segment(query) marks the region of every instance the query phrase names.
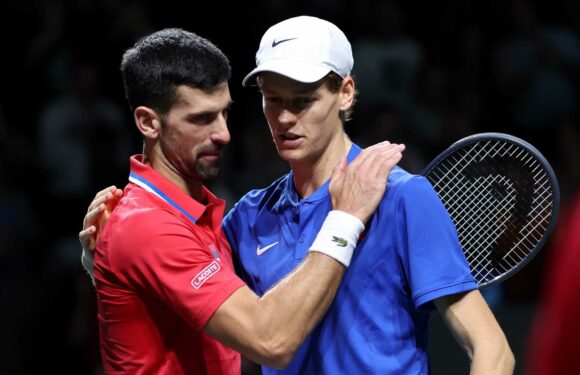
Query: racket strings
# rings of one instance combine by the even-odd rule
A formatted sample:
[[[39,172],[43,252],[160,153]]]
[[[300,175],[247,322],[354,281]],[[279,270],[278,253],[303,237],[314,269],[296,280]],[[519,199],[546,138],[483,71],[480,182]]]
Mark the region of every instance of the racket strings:
[[[511,270],[525,259],[541,240],[551,221],[551,211],[553,203],[552,184],[546,172],[536,158],[524,149],[505,141],[487,140],[461,149],[442,161],[427,176],[442,200],[457,228],[459,239],[475,279],[480,285],[490,281]],[[486,161],[495,159],[509,161],[499,166],[499,170],[494,173],[486,175]],[[530,187],[520,181],[518,187],[513,180],[526,174],[533,183]],[[517,200],[520,193],[533,196],[529,206]]]
[[[454,180],[449,179],[445,184],[456,184],[455,189],[442,189],[448,191],[457,191],[465,197],[458,197],[458,195],[442,195],[442,200],[449,202],[460,202],[454,206],[448,205],[447,209],[452,217],[456,218],[456,224],[460,235],[467,233],[467,237],[463,236],[462,240],[465,242],[473,241],[480,243],[479,239],[487,234],[478,223],[488,221],[491,216],[498,216],[493,212],[505,212],[511,208],[505,206],[511,203],[509,199],[504,200],[504,206],[489,206],[494,198],[491,194],[465,194],[467,189],[481,192],[489,191],[489,187],[494,181],[497,182],[497,178],[489,177],[490,178],[480,179],[475,186],[468,186],[468,180],[455,178]],[[468,155],[472,159],[476,157],[483,157],[497,154],[500,150],[496,150],[495,154],[487,151],[483,156],[480,152],[470,156],[468,151],[463,157],[458,160],[452,160],[450,171],[459,166],[465,167],[467,163],[460,164]],[[459,169],[452,173],[447,173],[445,177],[450,176],[458,176],[461,172]],[[475,215],[481,215],[481,211],[485,213],[483,217],[479,217],[484,221],[473,220]],[[500,180],[507,185],[510,181],[500,175]],[[487,207],[492,209],[483,209]],[[473,149],[471,151],[478,151]]]
[[[550,224],[551,214],[546,215],[546,209],[550,209],[552,202],[552,192],[543,184],[540,189],[543,189],[542,193],[538,193],[533,202],[536,208],[531,212],[529,220],[522,229],[522,234],[523,236],[520,241],[515,244],[506,254],[506,257],[511,252],[519,249],[520,243],[524,248],[528,248],[539,242]]]
[[[475,161],[480,161],[487,157],[497,156],[501,149],[501,145],[487,141],[479,147],[466,148],[462,149],[460,153],[450,155],[445,161],[446,165],[451,165],[445,168],[442,167],[437,169],[442,169],[443,175],[438,175],[436,170],[431,171],[429,175],[435,177],[433,181],[435,189],[438,190],[439,185],[439,181],[445,181],[445,179],[452,180],[458,180],[454,177],[460,176],[461,172],[469,165]],[[514,147],[510,147],[504,151],[509,152]],[[486,151],[486,149],[491,143],[491,149]]]

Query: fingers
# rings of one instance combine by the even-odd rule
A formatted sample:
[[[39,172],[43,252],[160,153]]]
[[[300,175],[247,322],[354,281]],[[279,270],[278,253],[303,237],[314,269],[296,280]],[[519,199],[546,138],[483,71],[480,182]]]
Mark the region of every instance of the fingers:
[[[120,193],[122,196],[122,190],[116,188],[116,186],[112,185],[98,192],[88,208],[88,211],[90,211],[101,204],[106,202],[109,199]]]
[[[392,143],[385,141],[369,147],[362,151],[349,166],[354,169],[356,169],[370,177],[378,177],[382,179],[386,178],[394,166],[401,160],[405,145],[401,144]]]
[[[88,243],[91,237],[96,231],[96,227],[94,226],[89,226],[88,228],[84,229],[79,232],[79,239],[83,245],[83,249],[85,247],[84,244],[84,243]]]
[[[360,154],[355,158],[351,164],[354,166],[367,162],[369,158],[373,158],[379,153],[389,149],[392,147],[390,142],[386,141],[383,141],[368,147],[362,150]]]
[[[406,147],[404,144],[399,144],[392,150],[392,154],[389,157],[386,162],[386,164],[389,168],[389,169],[393,167],[395,165],[401,160],[403,152],[405,151]]]
[[[84,218],[83,223],[83,229],[87,229],[91,226],[95,225],[98,219],[100,214],[106,209],[106,206],[103,202],[96,207],[91,210],[88,211]]]
[[[103,189],[96,194],[95,199],[98,198],[99,198],[106,194],[111,192],[111,193],[117,190],[118,190],[115,185],[112,185],[108,187],[104,189]]]
[[[339,162],[339,163],[332,171],[332,173],[330,179],[330,190],[336,184],[337,184],[341,183],[344,178],[344,172],[347,166],[347,164],[346,157],[342,157]]]
[[[108,210],[111,211],[119,202],[123,195],[123,190],[119,189],[114,190],[116,191],[111,192],[112,195],[110,199],[107,199],[106,204]]]
[[[79,240],[83,249],[88,252],[90,252],[94,250],[94,248],[90,245],[95,242],[93,240],[93,235],[94,235],[96,231],[96,227],[94,226],[89,226],[89,227],[79,232]]]
[[[110,212],[117,205],[123,194],[123,191],[112,185],[98,192],[92,202],[90,203],[83,221],[83,228],[79,233],[79,240],[83,249],[89,253],[95,250],[97,235],[97,226],[102,227],[103,223],[103,218],[107,215],[103,215],[107,210]]]
[[[347,166],[347,164],[346,157],[342,157],[340,160],[338,165],[333,169],[331,177],[331,180],[336,180],[344,171]]]
[[[88,252],[94,251],[96,246],[97,228],[97,224],[102,212],[104,212],[106,208],[105,204],[100,204],[99,206],[89,211],[85,216],[83,223],[83,229],[79,233],[79,240],[83,249]]]
[[[384,194],[387,184],[387,177],[391,170],[401,159],[405,146],[385,141],[369,147],[361,152],[348,166],[341,165],[334,170],[329,189],[334,208],[357,216],[364,224],[376,209]]]
[[[377,143],[365,148],[363,151],[364,153],[365,149],[367,152],[379,148],[383,148],[391,144],[389,141],[383,141],[378,143]]]
[[[393,144],[393,147],[385,151],[377,156],[376,172],[380,178],[386,178],[392,169],[402,158],[402,154],[405,149],[405,144]]]
[[[94,225],[88,226],[90,227],[85,228],[79,232],[79,239],[84,239],[89,237],[96,232],[96,228]]]

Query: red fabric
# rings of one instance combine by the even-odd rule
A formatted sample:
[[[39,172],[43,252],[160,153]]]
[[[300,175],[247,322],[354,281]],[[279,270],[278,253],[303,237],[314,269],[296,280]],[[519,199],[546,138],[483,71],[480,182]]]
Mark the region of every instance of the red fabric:
[[[131,158],[131,174],[145,179],[180,208],[174,206],[158,196],[131,183],[127,185],[124,196],[100,234],[95,259],[95,278],[98,298],[101,350],[106,374],[240,374],[240,355],[204,333],[203,328],[217,308],[236,290],[245,283],[235,275],[229,246],[221,230],[221,225],[225,204],[204,189],[206,205],[196,202],[151,169],[140,163],[138,158]]]
[[[550,250],[553,256],[545,282],[542,295],[533,324],[528,348],[526,368],[528,374],[569,374],[578,373],[578,363],[580,352],[580,299],[578,295],[580,288],[580,191],[567,210],[562,212],[558,224],[559,229],[555,234],[554,242]]]

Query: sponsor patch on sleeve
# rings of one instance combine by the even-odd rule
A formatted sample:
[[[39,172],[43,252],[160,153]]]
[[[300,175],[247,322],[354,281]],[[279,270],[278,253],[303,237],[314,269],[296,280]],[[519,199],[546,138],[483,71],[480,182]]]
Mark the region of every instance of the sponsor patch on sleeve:
[[[195,276],[191,281],[192,286],[196,289],[198,289],[211,277],[215,274],[221,269],[220,265],[217,261],[213,261]]]

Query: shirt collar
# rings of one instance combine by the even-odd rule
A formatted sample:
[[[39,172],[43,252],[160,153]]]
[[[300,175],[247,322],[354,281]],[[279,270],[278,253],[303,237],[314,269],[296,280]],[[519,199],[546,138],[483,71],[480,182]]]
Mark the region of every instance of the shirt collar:
[[[130,158],[130,170],[129,181],[135,184],[157,196],[179,211],[193,222],[196,223],[209,208],[215,206],[217,215],[212,215],[211,219],[219,219],[217,225],[221,227],[220,211],[222,216],[225,209],[225,202],[214,195],[204,186],[202,188],[202,199],[208,203],[205,205],[197,201],[181,190],[173,183],[161,175],[152,168],[142,162],[142,154],[135,155]]]
[[[273,207],[274,210],[281,210],[287,207],[295,206],[299,204],[300,200],[299,196],[295,188],[293,174],[292,170],[287,176],[285,189],[282,193],[278,202]],[[307,198],[302,201],[307,202],[313,202],[318,201],[327,197],[329,193],[328,189],[330,181],[330,177],[326,182]],[[352,145],[347,156],[347,163],[351,163],[354,159],[362,150],[359,146],[352,142]]]

